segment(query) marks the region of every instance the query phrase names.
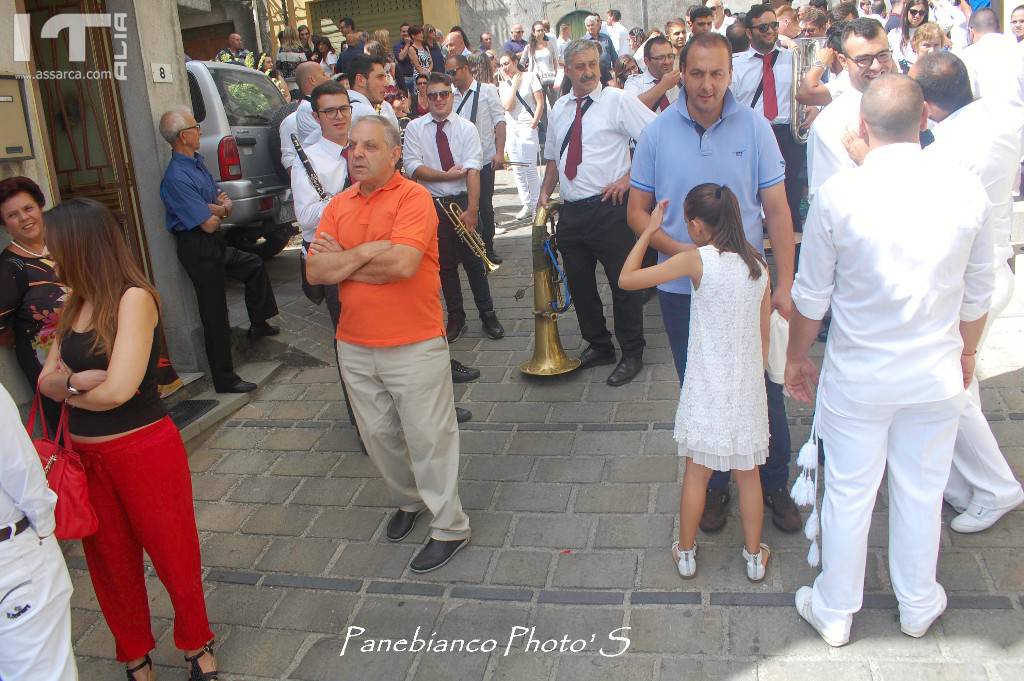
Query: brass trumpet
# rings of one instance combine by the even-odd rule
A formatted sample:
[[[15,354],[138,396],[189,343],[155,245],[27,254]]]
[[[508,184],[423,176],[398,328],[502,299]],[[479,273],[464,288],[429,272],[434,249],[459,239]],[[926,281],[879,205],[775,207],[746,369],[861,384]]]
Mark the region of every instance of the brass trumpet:
[[[454,201],[445,206],[439,199],[435,199],[436,203],[447,217],[452,224],[456,233],[467,245],[474,254],[481,259],[487,273],[492,273],[500,267],[487,258],[486,245],[481,236],[474,230],[470,229],[465,225],[460,216],[462,209]]]

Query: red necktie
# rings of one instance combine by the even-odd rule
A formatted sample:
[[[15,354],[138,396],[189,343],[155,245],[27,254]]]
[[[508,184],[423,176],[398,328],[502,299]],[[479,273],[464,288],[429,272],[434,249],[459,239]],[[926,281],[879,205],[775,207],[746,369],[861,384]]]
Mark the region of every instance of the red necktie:
[[[347,161],[349,156],[349,147],[347,146],[343,148],[341,152],[341,156]]]
[[[657,111],[663,111],[670,106],[670,101],[665,93],[658,102],[657,105]],[[654,81],[655,86],[660,83],[660,79]]]
[[[443,172],[451,169],[454,165],[454,161],[447,136],[444,131],[444,127],[448,120],[435,120],[436,128],[436,133],[435,138],[440,161]]]
[[[574,180],[577,175],[577,169],[582,161],[583,150],[582,147],[582,119],[583,115],[582,108],[584,102],[589,97],[580,97],[576,99],[576,111],[575,118],[571,126],[565,166],[565,175],[570,180]]]
[[[763,94],[763,103],[764,115],[769,121],[773,121],[778,115],[778,107],[775,80],[771,58],[775,50],[764,55],[760,55],[763,61],[763,74],[762,78]]]

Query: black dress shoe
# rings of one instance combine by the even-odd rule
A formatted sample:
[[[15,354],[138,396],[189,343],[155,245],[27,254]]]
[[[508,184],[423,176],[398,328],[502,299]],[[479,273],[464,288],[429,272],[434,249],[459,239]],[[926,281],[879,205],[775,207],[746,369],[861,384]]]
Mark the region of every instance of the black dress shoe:
[[[269,336],[274,336],[280,334],[280,329],[271,325],[264,321],[264,322],[256,324],[252,324],[248,330],[248,334],[250,338],[256,339]]]
[[[447,564],[455,554],[469,543],[469,538],[460,540],[444,541],[431,538],[421,551],[414,557],[409,566],[411,571],[418,574],[430,572]]]
[[[446,327],[446,337],[448,343],[453,343],[463,335],[467,329],[467,325],[464,317],[449,317]]]
[[[487,251],[487,257],[493,264],[499,265],[503,262],[503,258],[499,256],[492,250]]]
[[[487,336],[495,340],[503,338],[505,334],[505,330],[497,318],[493,311],[480,313],[481,319],[484,331]]]
[[[255,390],[258,386],[257,384],[240,379],[239,379],[230,385],[218,388],[216,388],[216,392],[221,393],[247,393]]]
[[[458,423],[463,423],[468,421],[472,419],[472,413],[470,410],[466,409],[456,406],[455,409]]]
[[[621,386],[633,380],[643,368],[642,356],[623,356],[616,367],[606,381],[609,386],[616,387]]]
[[[727,508],[730,498],[730,493],[728,488],[722,489],[708,489],[704,510],[699,525],[701,531],[707,533],[714,533],[723,529],[727,519]]]
[[[583,352],[580,356],[581,368],[611,364],[615,362],[616,356],[614,348],[604,349],[590,345]]]
[[[388,540],[394,542],[399,542],[405,539],[412,531],[419,516],[423,513],[425,509],[413,512],[409,512],[398,509],[392,516],[387,525],[386,534]]]
[[[453,383],[462,383],[472,381],[478,379],[481,375],[479,370],[475,368],[466,366],[456,360],[451,359],[451,371]]]

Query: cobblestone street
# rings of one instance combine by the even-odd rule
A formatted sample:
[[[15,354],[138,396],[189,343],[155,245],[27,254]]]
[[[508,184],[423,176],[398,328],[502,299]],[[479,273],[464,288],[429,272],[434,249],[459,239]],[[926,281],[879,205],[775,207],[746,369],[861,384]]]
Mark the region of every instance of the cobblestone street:
[[[221,678],[230,680],[375,681],[672,681],[684,679],[878,681],[1017,681],[1024,677],[1024,513],[1016,510],[984,534],[958,535],[947,528],[954,512],[945,506],[939,577],[950,596],[949,610],[922,640],[900,634],[887,566],[887,502],[884,483],[875,510],[867,567],[865,609],[855,617],[851,644],[832,650],[796,615],[792,592],[814,579],[803,534],[783,535],[766,519],[764,539],[774,550],[767,581],[753,586],[745,577],[736,495],[725,531],[700,537],[700,572],[692,582],[679,578],[668,549],[675,537],[681,467],[671,435],[679,388],[656,301],[646,305],[646,366],[636,381],[617,389],[604,384],[611,367],[601,367],[550,380],[528,379],[517,368],[532,353],[532,294],[517,295],[530,281],[530,228],[523,221],[496,241],[505,264],[489,279],[506,338],[490,341],[471,318],[468,334],[452,346],[452,357],[481,370],[481,379],[455,387],[458,404],[473,411],[473,421],[462,425],[460,493],[472,523],[472,544],[443,569],[417,577],[406,566],[428,533],[424,518],[409,539],[393,545],[383,535],[391,505],[381,479],[360,449],[341,402],[326,310],[301,297],[296,250],[288,250],[269,263],[280,307],[281,336],[261,342],[262,358],[283,364],[245,407],[189,448],[210,615],[218,641]],[[1024,476],[1024,297],[1020,293],[990,333],[980,361],[984,407],[1017,477]],[[124,678],[110,634],[98,610],[79,544],[68,547],[73,583],[73,637],[84,681]],[[494,652],[359,652],[364,639],[410,639],[418,627],[420,639],[496,639]],[[173,644],[170,602],[155,576],[149,578],[160,677],[184,678],[183,663]],[[567,637],[587,643],[580,653],[525,650],[530,636],[539,641]],[[499,173],[498,220],[507,224],[518,206],[508,173]],[[788,403],[794,450],[807,438],[811,410]],[[562,342],[571,355],[583,348],[573,311],[558,321]],[[233,290],[233,322],[245,326],[240,290]],[[366,630],[341,655],[349,625]],[[628,653],[608,658],[623,647],[608,635],[629,637]],[[505,647],[517,626],[530,630]]]

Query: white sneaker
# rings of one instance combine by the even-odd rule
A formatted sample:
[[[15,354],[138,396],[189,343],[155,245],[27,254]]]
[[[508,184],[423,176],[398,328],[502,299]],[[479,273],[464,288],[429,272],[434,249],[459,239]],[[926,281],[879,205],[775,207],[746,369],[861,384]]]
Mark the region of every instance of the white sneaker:
[[[840,647],[847,644],[849,641],[848,635],[845,639],[838,639],[830,637],[824,632],[824,628],[814,615],[812,609],[812,587],[805,586],[798,589],[795,595],[795,604],[799,614],[806,622],[812,626],[823,640],[829,645],[833,647]]]
[[[530,216],[532,212],[529,206],[524,205],[519,212],[515,215],[514,219],[518,221],[518,220],[522,220]]]
[[[678,541],[673,543],[672,548],[673,558],[680,576],[686,579],[690,579],[696,576],[697,570],[696,558],[697,550],[697,544],[695,541],[691,550],[680,550]]]
[[[993,525],[1004,515],[1024,502],[1024,493],[1023,491],[1016,502],[999,509],[987,509],[972,503],[968,504],[966,510],[952,520],[950,524],[951,529],[959,533],[974,533],[984,531]]]
[[[748,552],[744,546],[742,551],[742,555],[746,563],[747,576],[748,580],[754,583],[758,583],[764,580],[771,555],[771,550],[766,544],[761,543],[759,552],[755,555]]]
[[[930,627],[944,612],[947,606],[948,600],[943,590],[942,605],[938,612],[932,617],[926,621],[923,625],[913,626],[905,625],[901,618],[901,631],[905,634],[914,638],[921,638],[926,634]]]

